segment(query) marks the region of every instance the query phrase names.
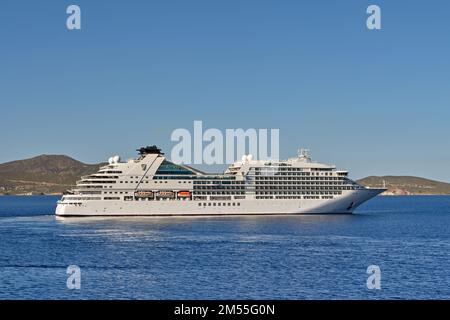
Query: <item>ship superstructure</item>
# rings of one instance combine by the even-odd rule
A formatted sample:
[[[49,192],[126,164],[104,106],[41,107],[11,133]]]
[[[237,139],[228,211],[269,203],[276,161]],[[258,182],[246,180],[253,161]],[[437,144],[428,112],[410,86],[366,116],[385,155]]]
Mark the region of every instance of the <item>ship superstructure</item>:
[[[366,188],[349,179],[347,171],[337,170],[335,166],[312,161],[307,152],[303,149],[297,157],[281,161],[254,160],[251,155],[244,155],[241,161],[236,161],[222,174],[208,174],[186,165],[176,164],[168,160],[157,146],[138,148],[139,158],[122,162],[118,156],[109,158],[109,164],[102,167],[97,173],[83,177],[77,182],[75,187],[62,197],[57,206],[56,214],[61,216],[170,215],[182,216],[189,215],[299,214],[352,213],[359,205],[386,190]]]

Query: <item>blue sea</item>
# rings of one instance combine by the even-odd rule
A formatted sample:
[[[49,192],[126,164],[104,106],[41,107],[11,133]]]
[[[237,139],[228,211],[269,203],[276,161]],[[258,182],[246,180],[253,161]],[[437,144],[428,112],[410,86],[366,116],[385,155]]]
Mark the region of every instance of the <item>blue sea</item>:
[[[322,215],[261,217],[117,218],[75,218],[57,219],[53,214],[58,197],[44,196],[2,196],[0,200],[0,299],[450,299],[450,196],[418,196],[378,197],[361,206],[353,215]],[[70,264],[80,267],[80,289],[69,289],[67,285],[67,268]],[[380,289],[367,289],[367,271],[369,265],[379,266]]]

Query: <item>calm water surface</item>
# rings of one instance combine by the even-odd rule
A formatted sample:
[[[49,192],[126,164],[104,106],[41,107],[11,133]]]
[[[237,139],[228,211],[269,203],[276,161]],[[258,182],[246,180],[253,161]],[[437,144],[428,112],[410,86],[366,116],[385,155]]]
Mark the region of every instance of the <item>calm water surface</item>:
[[[76,218],[56,219],[53,214],[57,197],[42,196],[24,197],[0,196],[0,299],[270,299],[380,299],[393,298],[450,299],[450,197],[442,196],[398,197],[378,197],[360,207],[354,215],[322,215],[267,217],[161,218]],[[69,290],[66,285],[68,265],[78,265],[81,269],[81,290]],[[374,264],[381,268],[381,290],[368,290],[366,268]]]

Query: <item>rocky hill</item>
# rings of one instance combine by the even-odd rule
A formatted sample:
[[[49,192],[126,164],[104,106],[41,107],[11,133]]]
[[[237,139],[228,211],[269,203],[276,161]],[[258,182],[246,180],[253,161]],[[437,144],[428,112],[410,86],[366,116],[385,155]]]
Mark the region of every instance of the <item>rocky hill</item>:
[[[42,155],[30,159],[20,160],[0,164],[0,194],[12,194],[43,193],[47,194],[56,193],[61,193],[73,186],[80,176],[91,174],[97,171],[102,164],[85,164],[64,155]]]
[[[390,195],[450,195],[450,183],[441,182],[418,177],[408,176],[371,176],[358,180],[357,182],[363,185],[371,187],[381,187],[385,186],[388,190],[383,194]]]

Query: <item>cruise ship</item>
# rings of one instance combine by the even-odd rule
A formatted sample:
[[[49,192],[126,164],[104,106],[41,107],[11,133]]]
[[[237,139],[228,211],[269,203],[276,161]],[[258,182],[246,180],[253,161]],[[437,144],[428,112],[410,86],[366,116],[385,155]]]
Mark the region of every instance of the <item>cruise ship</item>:
[[[119,156],[110,157],[108,164],[100,168],[97,173],[82,177],[73,189],[65,193],[57,204],[56,215],[61,216],[173,216],[254,215],[319,214],[350,214],[361,204],[386,190],[364,187],[349,179],[347,171],[337,170],[335,166],[312,161],[307,151],[301,150],[297,157],[282,161],[256,160],[250,155],[243,155],[242,160],[234,162],[223,174],[208,174],[186,165],[175,164],[167,159],[157,146],[149,146],[138,149],[139,154],[137,158],[122,162]]]

